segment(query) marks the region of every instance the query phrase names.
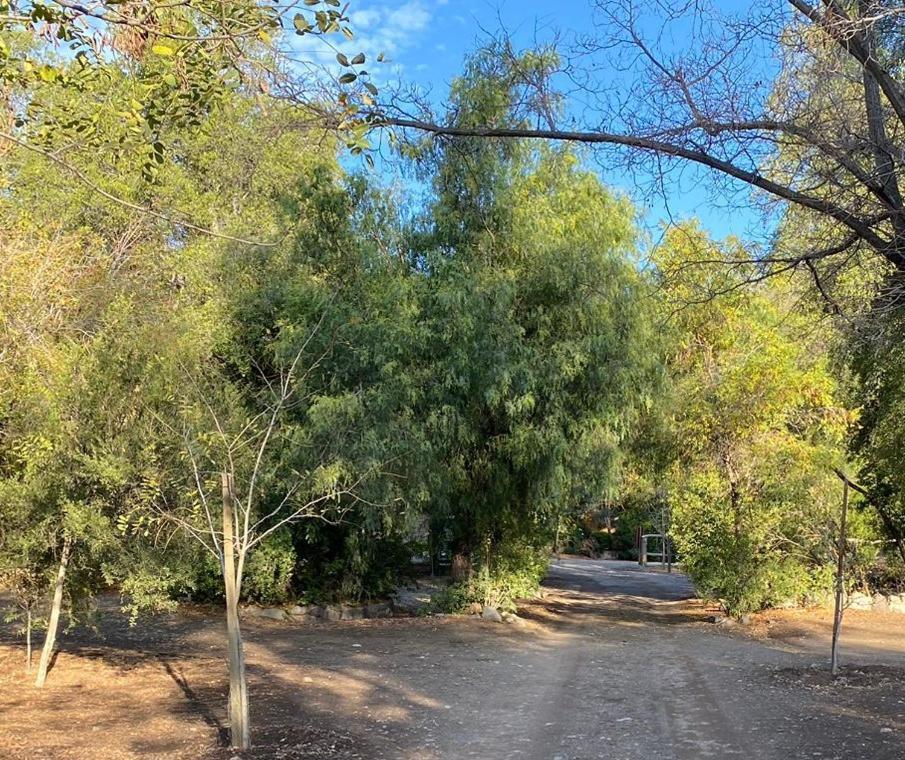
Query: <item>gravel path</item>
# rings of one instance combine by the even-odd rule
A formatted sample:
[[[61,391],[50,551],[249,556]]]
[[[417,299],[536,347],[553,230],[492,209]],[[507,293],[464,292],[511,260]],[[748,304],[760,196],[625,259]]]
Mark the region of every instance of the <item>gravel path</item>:
[[[758,758],[905,759],[905,649],[886,627],[905,624],[903,617],[856,618],[843,653],[851,665],[842,684],[831,684],[825,669],[823,630],[782,623],[756,638],[754,629],[728,629],[710,624],[685,578],[620,562],[565,560],[553,562],[543,598],[525,605],[522,624],[500,624],[464,618],[389,619],[308,626],[260,621],[246,624],[255,747],[248,758],[518,758],[526,760]],[[108,619],[102,636],[82,634],[67,637],[45,692],[34,691],[18,673],[20,649],[0,643],[0,758],[99,758],[144,757],[231,758],[236,754],[218,745],[224,735],[225,676],[218,622],[204,609],[127,628],[119,617]],[[884,635],[862,636],[860,625]]]

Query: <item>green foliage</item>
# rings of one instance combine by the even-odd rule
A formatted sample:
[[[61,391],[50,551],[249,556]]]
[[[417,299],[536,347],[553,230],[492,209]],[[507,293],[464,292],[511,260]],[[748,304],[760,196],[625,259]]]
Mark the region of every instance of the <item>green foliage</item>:
[[[526,544],[549,547],[559,513],[589,491],[598,494],[615,475],[622,444],[648,401],[655,373],[649,316],[642,298],[644,284],[632,262],[633,211],[626,201],[609,193],[570,151],[534,151],[519,143],[465,139],[446,143],[425,162],[435,173],[436,199],[416,241],[426,253],[418,261],[427,272],[424,301],[428,339],[425,350],[431,384],[425,399],[429,435],[440,458],[443,480],[432,484],[431,522],[438,534],[450,533],[454,553],[481,562],[492,554],[482,548]],[[490,52],[479,54],[453,88],[452,121],[509,124],[521,118],[511,105],[518,75]],[[523,62],[543,78],[551,61],[535,59]]]
[[[301,543],[297,551],[299,559],[298,571],[294,592],[297,597],[314,604],[347,600],[356,602],[371,598],[386,598],[403,582],[410,579],[412,550],[408,537],[401,533],[389,532],[384,535],[374,535],[358,530],[342,530],[329,525],[326,529],[310,528],[304,537],[297,538]]]
[[[175,400],[185,383],[186,369],[198,367],[223,346],[231,331],[219,278],[222,256],[233,254],[202,236],[174,235],[152,217],[126,210],[87,191],[59,193],[54,172],[37,156],[17,152],[4,163],[0,217],[9,233],[2,240],[0,335],[0,489],[4,519],[20,527],[0,537],[0,564],[38,571],[49,587],[65,535],[74,543],[65,589],[68,607],[88,609],[91,596],[115,583],[119,584],[130,613],[167,606],[173,595],[192,586],[197,553],[180,540],[176,527],[155,519],[155,503],[186,498],[171,482],[173,432],[158,422],[175,419]],[[240,97],[224,109],[224,123],[211,122],[211,134],[180,135],[181,161],[160,178],[153,192],[159,200],[178,196],[182,204],[224,228],[257,225],[274,231],[292,211],[274,200],[298,179],[291,169],[298,143],[278,137],[285,115],[274,114],[270,139],[256,137],[262,116]],[[141,157],[119,163],[111,173],[108,155],[100,154],[85,169],[88,176],[115,195],[140,186]],[[240,144],[244,164],[236,163]]]
[[[501,610],[516,611],[516,601],[534,596],[546,572],[550,556],[545,546],[540,548],[526,544],[505,546],[501,553],[488,560],[479,562],[480,568],[471,578],[450,584],[434,597],[432,604],[439,611],[450,613],[463,613],[471,604],[487,605]]]
[[[171,551],[164,556],[147,556],[147,547],[140,547],[131,555],[128,569],[117,576],[120,580],[119,589],[122,599],[122,609],[129,615],[130,623],[134,625],[142,613],[171,611],[176,610],[178,597],[192,592],[196,588],[197,578],[196,557],[191,554],[181,560]]]
[[[243,584],[243,591],[246,598],[263,603],[278,604],[288,600],[296,558],[289,532],[280,530],[272,534],[254,551],[248,563]]]
[[[55,81],[18,81],[51,114],[87,118],[100,98],[123,111],[91,122],[97,145],[118,144],[123,123],[139,130],[118,148],[75,156],[80,172],[102,191],[140,205],[181,208],[190,219],[231,238],[211,238],[193,225],[173,226],[85,190],[59,192],[66,171],[18,151],[4,165],[0,220],[7,228],[0,271],[0,506],[5,524],[22,526],[1,536],[0,559],[15,570],[24,596],[33,580],[48,587],[65,537],[75,541],[67,601],[74,605],[115,584],[129,612],[168,608],[179,593],[220,598],[219,565],[189,537],[209,536],[208,513],[198,491],[217,499],[228,434],[260,435],[283,368],[299,356],[291,397],[260,463],[249,449],[229,450],[236,477],[245,482],[260,464],[253,516],[269,534],[245,565],[244,598],[262,602],[359,600],[386,595],[407,575],[415,544],[451,552],[466,573],[439,601],[449,611],[477,602],[507,608],[536,589],[554,539],[630,553],[636,527],[655,532],[666,517],[682,559],[700,589],[735,613],[821,592],[827,586],[840,488],[831,468],[844,464],[843,441],[855,416],[844,406],[826,341],[807,330],[811,315],[790,308],[793,290],[781,282],[741,292],[749,254],[733,241],[716,247],[691,226],[666,237],[650,270],[638,263],[634,208],[583,167],[581,154],[514,141],[463,139],[423,146],[416,156],[434,191],[419,216],[406,218],[406,202],[371,178],[344,174],[335,137],[297,130],[297,115],[222,83],[183,115],[166,109],[167,66],[193,63],[163,38],[141,52],[148,76],[165,84],[131,103],[138,85],[126,70],[109,69],[74,92]],[[548,53],[515,61],[483,50],[452,87],[452,123],[519,126],[527,114],[514,96],[525,76],[547,78],[557,63]],[[883,476],[888,501],[902,490],[897,469],[899,377],[896,354],[876,381],[870,439],[861,450]],[[851,578],[868,578],[876,525],[855,506]],[[277,527],[284,510],[345,485],[314,520]],[[651,292],[680,308],[666,330],[658,323]],[[53,147],[68,127],[55,123],[41,139]],[[595,534],[604,504],[616,532]],[[151,138],[167,147],[164,153],[132,150]],[[357,58],[337,59],[358,80]],[[309,19],[312,28],[331,24],[329,15]],[[20,126],[36,140],[37,121]]]
[[[850,335],[846,353],[855,374],[855,381],[851,385],[853,400],[860,405],[861,415],[851,446],[861,461],[860,479],[871,494],[871,506],[881,515],[887,535],[892,539],[899,541],[900,552],[905,551],[902,542],[905,535],[905,475],[902,471],[900,452],[905,441],[905,427],[902,423],[905,406],[905,358],[900,339],[904,315],[899,308],[891,307],[883,314],[876,317],[876,332],[870,341],[857,334]]]
[[[747,257],[732,241],[720,249],[692,227],[669,235],[655,257],[662,272],[667,273],[665,293],[685,305],[673,323],[675,347],[670,364],[675,386],[668,402],[672,407],[676,454],[666,473],[672,515],[672,533],[683,564],[704,596],[721,601],[731,613],[741,613],[827,589],[834,556],[834,528],[841,498],[841,484],[831,469],[844,463],[844,437],[855,416],[842,405],[840,392],[831,374],[826,344],[808,330],[808,315],[788,310],[789,291],[777,280],[740,294],[732,284],[745,273],[727,263]],[[707,278],[728,294],[694,304],[696,287]]]
[[[152,184],[177,162],[181,142],[235,100],[236,93],[249,86],[267,94],[284,57],[283,26],[296,36],[325,37],[336,34],[353,39],[346,8],[333,0],[307,2],[286,20],[287,9],[256,0],[190,0],[177,4],[153,0],[138,8],[89,0],[79,5],[52,0],[3,0],[0,4],[4,30],[0,45],[0,82],[4,95],[1,122],[11,127],[0,131],[0,139],[21,145],[45,157],[46,165],[67,166],[67,185],[92,182],[79,171],[93,162],[92,153],[101,152],[116,165],[139,159],[141,181]],[[331,110],[329,121],[347,133],[347,141],[357,153],[367,147],[359,108],[372,103],[376,91],[360,54],[340,61],[346,71],[339,78],[332,105],[322,89],[310,95],[310,101],[318,110]],[[298,90],[299,107],[307,106],[309,96]],[[58,145],[68,145],[65,158],[52,150]]]

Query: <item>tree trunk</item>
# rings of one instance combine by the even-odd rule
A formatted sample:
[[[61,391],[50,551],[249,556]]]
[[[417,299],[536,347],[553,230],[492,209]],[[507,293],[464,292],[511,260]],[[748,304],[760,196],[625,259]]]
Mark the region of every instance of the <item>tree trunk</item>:
[[[461,581],[468,580],[472,574],[472,562],[470,552],[462,551],[458,551],[452,556],[450,573],[453,581]]]
[[[737,542],[741,539],[742,531],[742,517],[739,492],[736,484],[734,480],[730,480],[730,499],[731,509],[733,516],[733,522],[734,536]]]
[[[57,577],[48,625],[35,683],[36,687],[43,687],[49,666],[56,638],[62,601],[66,573],[71,552],[72,541],[67,535],[64,540]]]
[[[26,611],[26,671],[31,673],[32,665],[32,612],[30,606]]]
[[[222,473],[223,525],[223,574],[226,603],[227,644],[229,679],[229,714],[231,746],[237,749],[247,749],[251,746],[249,712],[243,645],[239,622],[238,609],[239,586],[235,561],[234,512],[235,496],[232,476],[228,473]]]
[[[885,509],[876,502],[872,502],[876,508],[879,515],[887,531],[896,545],[899,554],[905,565],[905,539],[903,539],[901,532],[898,527]]]
[[[844,563],[846,543],[846,525],[848,501],[848,483],[846,479],[843,483],[843,497],[839,539],[837,553],[837,568],[835,588],[835,598],[834,621],[831,650],[831,675],[836,676],[838,668],[838,645],[843,613],[844,581]]]
[[[729,487],[730,508],[733,518],[734,537],[737,543],[740,539],[742,534],[742,527],[741,494],[739,488],[738,474],[734,467],[731,455],[728,450],[724,450],[721,456],[722,463],[724,467]]]

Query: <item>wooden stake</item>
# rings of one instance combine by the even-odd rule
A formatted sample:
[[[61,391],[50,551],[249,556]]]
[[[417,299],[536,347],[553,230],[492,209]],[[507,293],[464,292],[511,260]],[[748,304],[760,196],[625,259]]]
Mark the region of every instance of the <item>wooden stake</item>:
[[[840,529],[837,552],[837,570],[835,582],[835,597],[834,620],[831,650],[831,676],[836,677],[838,670],[838,645],[843,613],[844,589],[844,564],[846,544],[846,527],[848,500],[848,481],[846,478],[843,482],[843,494]]]

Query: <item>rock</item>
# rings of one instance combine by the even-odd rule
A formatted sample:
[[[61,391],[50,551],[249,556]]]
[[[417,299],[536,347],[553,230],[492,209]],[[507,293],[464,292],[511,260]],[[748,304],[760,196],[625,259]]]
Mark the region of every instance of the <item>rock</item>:
[[[437,579],[423,579],[415,586],[400,586],[393,592],[390,602],[394,612],[413,615],[418,615],[428,611],[433,605],[434,597],[444,592],[448,584],[445,580]]]
[[[365,618],[386,618],[392,615],[391,605],[385,602],[373,603],[363,606],[364,614]]]
[[[332,606],[328,606],[324,608],[323,619],[329,622],[334,622],[342,619],[342,610],[340,607]]]
[[[341,620],[360,620],[364,618],[364,609],[360,606],[343,605],[340,609],[341,613]]]
[[[468,606],[466,610],[466,614],[473,615],[480,615],[483,610],[483,605],[477,602],[473,602]]]
[[[872,600],[872,610],[884,612],[888,610],[888,597],[878,593],[873,595]]]
[[[318,621],[324,617],[324,608],[316,605],[294,605],[287,613],[294,619],[303,622],[313,623]]]
[[[750,625],[752,622],[752,616],[748,614],[744,614],[740,616],[738,621],[741,625],[746,626]]]
[[[416,614],[430,603],[430,595],[421,594],[417,592],[408,590],[398,590],[393,599],[393,608],[398,611],[411,614]]]
[[[898,594],[887,597],[887,609],[889,612],[900,613],[905,613],[905,594]]]
[[[277,608],[263,608],[256,605],[248,605],[242,609],[242,616],[252,618],[260,618],[276,620],[284,620],[286,617],[286,613],[283,609]]]
[[[519,625],[520,626],[525,624],[525,620],[516,614],[510,614],[504,619],[507,624]]]
[[[498,623],[502,623],[503,619],[498,610],[490,606],[484,606],[481,615],[482,619]]]
[[[736,620],[726,615],[718,614],[720,615],[713,615],[708,618],[708,622],[718,625],[723,626],[731,626],[736,625]]]
[[[872,598],[866,594],[859,592],[854,592],[847,598],[847,606],[849,609],[860,610],[864,610],[871,609],[873,604]]]

